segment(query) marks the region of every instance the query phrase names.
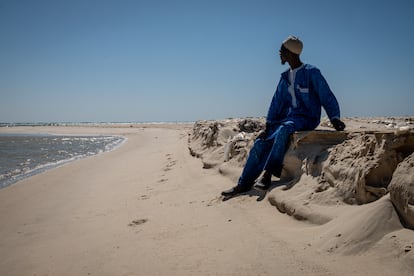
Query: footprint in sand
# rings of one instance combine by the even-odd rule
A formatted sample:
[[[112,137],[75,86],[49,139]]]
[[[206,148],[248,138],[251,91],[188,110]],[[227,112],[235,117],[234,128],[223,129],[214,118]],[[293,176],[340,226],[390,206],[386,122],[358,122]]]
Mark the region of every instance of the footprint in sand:
[[[128,224],[128,226],[132,227],[140,225],[145,223],[149,220],[147,219],[136,219],[138,220],[133,220],[132,222]]]
[[[221,201],[221,196],[216,196],[216,197],[207,202],[206,206],[209,207],[220,204],[222,200]]]
[[[149,199],[149,196],[144,194],[145,195],[141,195],[140,199],[143,200]]]
[[[167,160],[169,161],[167,165],[165,166],[164,171],[168,171],[173,169],[172,168],[176,165],[177,161],[178,160],[174,160],[171,158],[171,154],[167,154],[166,156],[168,156]]]

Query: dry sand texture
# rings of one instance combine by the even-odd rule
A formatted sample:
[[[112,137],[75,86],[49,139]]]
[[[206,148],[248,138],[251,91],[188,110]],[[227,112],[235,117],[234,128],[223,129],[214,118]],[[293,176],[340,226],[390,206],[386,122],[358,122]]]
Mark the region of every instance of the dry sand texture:
[[[297,134],[293,139],[283,178],[276,181],[266,197],[254,191],[224,202],[219,195],[221,191],[235,184],[254,136],[261,127],[260,120],[248,121],[232,120],[213,122],[200,122],[194,125],[83,127],[45,127],[0,129],[11,132],[37,132],[83,134],[114,134],[127,136],[128,140],[118,149],[71,163],[21,181],[0,191],[0,275],[411,275],[414,270],[414,232],[407,228],[412,222],[413,170],[412,153],[412,133],[403,129],[397,135],[385,119],[374,122],[346,120],[350,128],[345,134],[328,131],[325,126],[313,134]],[[397,167],[391,176],[384,168],[378,188],[374,182],[375,162],[383,157],[399,161],[377,163],[385,168]],[[369,155],[355,156],[357,147],[364,148],[363,135],[368,137],[366,143]],[[365,186],[365,195],[349,192],[353,188]],[[386,184],[391,193],[382,191]],[[350,171],[349,166],[356,166],[355,172]],[[379,132],[384,132],[385,136],[377,137]],[[392,150],[397,153],[380,153]],[[402,225],[398,213],[406,225]]]

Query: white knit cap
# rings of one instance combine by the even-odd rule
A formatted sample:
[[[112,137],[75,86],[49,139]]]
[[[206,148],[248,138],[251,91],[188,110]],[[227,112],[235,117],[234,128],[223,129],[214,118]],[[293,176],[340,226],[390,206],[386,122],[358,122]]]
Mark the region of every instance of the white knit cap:
[[[282,42],[283,46],[291,52],[298,55],[302,52],[303,47],[303,43],[302,42],[298,37],[294,36],[290,36],[285,40]]]

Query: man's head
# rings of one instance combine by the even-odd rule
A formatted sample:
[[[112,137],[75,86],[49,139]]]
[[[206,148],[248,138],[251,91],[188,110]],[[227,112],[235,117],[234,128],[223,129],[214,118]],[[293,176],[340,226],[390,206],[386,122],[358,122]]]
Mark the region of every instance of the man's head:
[[[293,36],[289,36],[286,40],[283,41],[280,49],[279,52],[281,60],[281,63],[284,64],[287,62],[294,60],[299,60],[299,56],[301,53],[303,48],[303,44],[301,40],[297,37]]]

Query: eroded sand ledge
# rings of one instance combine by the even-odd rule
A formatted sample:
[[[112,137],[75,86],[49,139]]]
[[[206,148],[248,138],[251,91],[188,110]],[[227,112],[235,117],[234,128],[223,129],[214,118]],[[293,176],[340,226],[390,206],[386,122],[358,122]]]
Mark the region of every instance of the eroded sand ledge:
[[[318,243],[322,250],[350,253],[360,252],[377,245],[390,233],[406,228],[414,229],[414,118],[391,118],[353,119],[345,119],[348,128],[343,132],[338,132],[329,127],[329,122],[325,119],[315,131],[305,132],[298,132],[292,135],[290,145],[284,160],[284,168],[281,178],[274,182],[266,199],[281,212],[290,215],[297,219],[321,225],[326,228]],[[216,168],[222,174],[229,177],[235,184],[240,174],[252,144],[265,122],[263,118],[251,118],[247,119],[231,119],[219,121],[197,121],[189,138],[189,149],[191,154],[202,159],[204,168]],[[414,236],[412,230],[406,230],[410,235],[405,250],[411,251],[414,246]],[[411,259],[414,264],[414,257],[412,252]]]

